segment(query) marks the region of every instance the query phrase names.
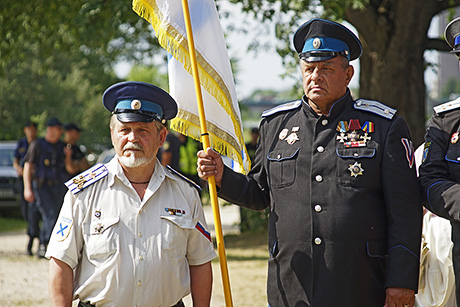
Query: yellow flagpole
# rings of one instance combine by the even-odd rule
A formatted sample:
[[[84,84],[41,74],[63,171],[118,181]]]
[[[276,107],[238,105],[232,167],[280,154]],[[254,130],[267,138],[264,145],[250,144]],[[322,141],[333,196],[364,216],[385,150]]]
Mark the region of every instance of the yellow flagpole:
[[[201,137],[204,149],[210,147],[209,135],[207,129],[205,114],[197,64],[195,47],[190,16],[189,8],[187,0],[182,0],[182,4],[187,36],[189,50],[191,62],[196,95],[199,113],[201,133]],[[208,179],[209,190],[214,220],[216,234],[217,246],[220,264],[223,286],[225,301],[227,307],[233,307],[232,301],[230,285],[224,244],[221,221],[220,212],[218,204],[216,184],[214,175]]]

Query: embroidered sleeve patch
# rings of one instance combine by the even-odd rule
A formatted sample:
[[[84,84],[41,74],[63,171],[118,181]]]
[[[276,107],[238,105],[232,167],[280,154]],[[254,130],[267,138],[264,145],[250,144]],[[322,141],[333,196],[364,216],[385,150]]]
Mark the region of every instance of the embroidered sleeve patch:
[[[208,240],[212,242],[211,236],[210,232],[206,231],[204,227],[198,222],[196,225],[196,229],[202,233]]]
[[[406,158],[409,164],[409,167],[412,168],[414,164],[415,160],[415,152],[414,150],[412,141],[406,138],[402,138],[401,141],[405,149],[406,153]]]
[[[54,236],[57,241],[63,241],[69,236],[73,223],[73,219],[61,216],[57,223],[55,228],[56,232],[55,232]]]

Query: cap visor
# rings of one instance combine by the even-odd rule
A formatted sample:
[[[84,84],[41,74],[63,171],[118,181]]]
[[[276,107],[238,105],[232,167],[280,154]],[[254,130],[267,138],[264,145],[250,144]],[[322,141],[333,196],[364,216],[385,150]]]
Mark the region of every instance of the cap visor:
[[[154,118],[153,117],[135,113],[118,113],[120,114],[115,114],[117,115],[117,119],[121,122],[153,122],[154,120]]]

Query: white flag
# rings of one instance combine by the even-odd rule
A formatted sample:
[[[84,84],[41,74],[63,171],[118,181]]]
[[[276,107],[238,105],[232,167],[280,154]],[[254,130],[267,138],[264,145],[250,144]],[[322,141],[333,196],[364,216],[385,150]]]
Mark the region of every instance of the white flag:
[[[198,65],[199,74],[208,131],[212,148],[233,160],[241,172],[248,173],[250,166],[250,161],[244,143],[241,116],[239,108],[230,63],[223,34],[215,4],[213,0],[189,0],[189,7]],[[182,8],[180,0],[133,0],[133,10],[152,24],[160,44],[164,48],[172,55],[168,65],[170,85],[170,94],[177,101],[179,110],[177,117],[171,121],[171,129],[199,140],[201,135],[198,108],[196,98],[185,25]]]

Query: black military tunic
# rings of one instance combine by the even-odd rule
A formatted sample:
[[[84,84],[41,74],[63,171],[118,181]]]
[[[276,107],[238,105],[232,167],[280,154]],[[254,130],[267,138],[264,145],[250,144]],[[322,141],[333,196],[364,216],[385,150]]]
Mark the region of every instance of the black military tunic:
[[[460,204],[460,143],[459,139],[460,129],[460,99],[446,103],[435,108],[435,113],[429,121],[425,138],[424,152],[420,169],[420,182],[423,189],[423,193],[426,207],[434,213],[450,220],[452,227],[452,240],[454,243],[453,256],[453,260],[456,278],[456,297],[460,298]]]
[[[413,153],[408,129],[403,119],[393,115],[393,110],[377,102],[360,100],[354,102],[349,92],[333,105],[329,116],[319,116],[311,110],[305,100],[283,105],[265,113],[260,128],[260,143],[257,149],[253,168],[247,177],[225,169],[219,196],[229,201],[251,209],[262,209],[270,205],[269,244],[268,300],[271,307],[288,306],[296,307],[309,306],[373,306],[380,307],[384,305],[386,287],[401,287],[416,290],[418,283],[419,257],[422,214],[419,188],[416,177]]]

